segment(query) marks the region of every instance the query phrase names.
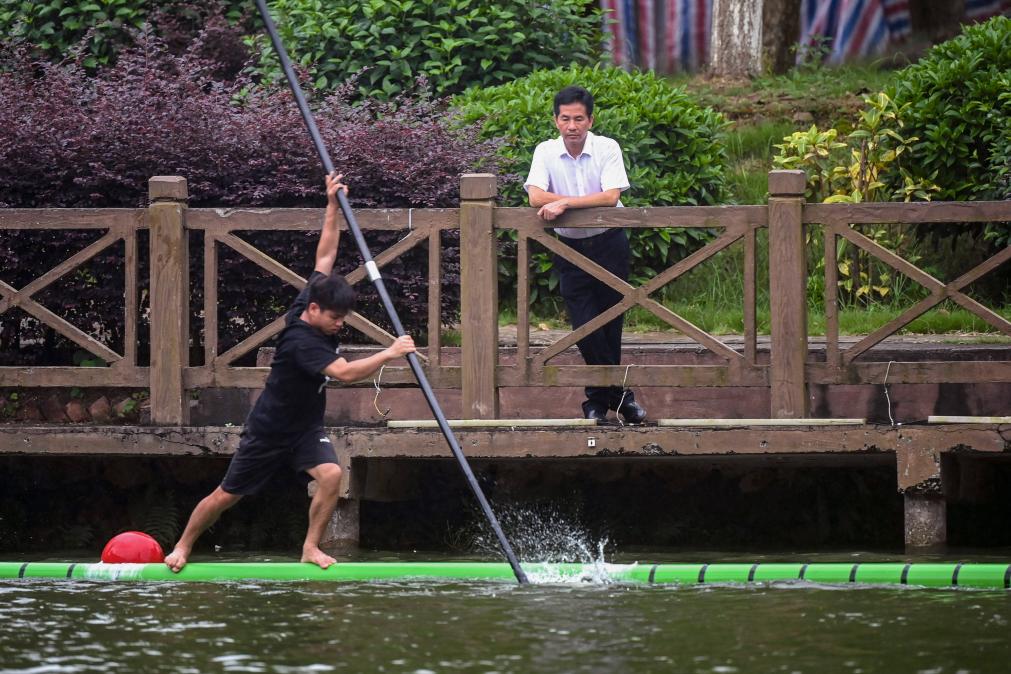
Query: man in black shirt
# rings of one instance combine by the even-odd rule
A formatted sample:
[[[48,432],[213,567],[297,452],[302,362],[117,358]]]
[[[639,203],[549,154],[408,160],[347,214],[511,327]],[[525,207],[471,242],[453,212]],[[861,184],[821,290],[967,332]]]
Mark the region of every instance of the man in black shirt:
[[[337,335],[354,303],[356,294],[341,275],[331,274],[336,258],[339,239],[337,190],[347,190],[338,176],[326,176],[327,209],[316,253],[314,272],[288,311],[265,388],[248,416],[238,448],[220,485],[197,505],[173,551],[164,560],[175,573],[184,567],[198,537],[217,520],[221,513],[236,504],[243,496],[257,493],[284,465],[313,478],[318,486],[310,506],[308,528],[300,561],[313,563],[325,569],[336,560],[319,549],[319,543],[337,502],[341,472],[334,449],[323,428],[326,383],[331,380],[351,382],[366,378],[386,363],[416,351],[411,336],[398,337],[391,346],[367,358],[349,362],[340,355]]]

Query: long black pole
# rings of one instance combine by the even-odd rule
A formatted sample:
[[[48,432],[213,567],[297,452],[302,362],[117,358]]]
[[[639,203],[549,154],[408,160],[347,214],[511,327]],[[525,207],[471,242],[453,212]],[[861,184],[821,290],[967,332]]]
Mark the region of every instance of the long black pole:
[[[416,355],[412,353],[406,357],[441,430],[497,538],[504,553],[519,583],[527,583],[528,579],[519,563],[470,467],[468,462],[437,401]],[[313,143],[327,174],[334,174],[335,168],[321,138],[316,123],[298,83],[287,53],[281,41],[264,0],[255,0],[258,8]],[[337,190],[337,196],[339,205],[363,259],[370,278],[379,295],[397,336],[403,336],[405,332],[359,226],[343,191]]]

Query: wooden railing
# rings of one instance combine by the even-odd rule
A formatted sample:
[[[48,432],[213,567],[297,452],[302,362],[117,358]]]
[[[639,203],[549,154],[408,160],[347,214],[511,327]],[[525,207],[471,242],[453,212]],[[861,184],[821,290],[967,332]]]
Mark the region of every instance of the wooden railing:
[[[220,387],[257,387],[262,385],[267,368],[235,367],[234,362],[278,334],[283,329],[283,315],[245,339],[219,354],[218,284],[220,280],[218,254],[221,246],[226,246],[297,289],[305,287],[306,279],[235,234],[234,230],[253,231],[319,231],[321,213],[314,209],[231,210],[217,209],[190,209],[186,214],[185,229],[204,231],[204,277],[204,365],[186,368],[185,383],[189,388]],[[425,241],[429,243],[428,299],[430,325],[439,326],[441,299],[441,232],[458,227],[458,209],[430,209],[426,210],[385,210],[361,211],[357,218],[364,231],[409,230],[405,236],[387,249],[373,252],[376,264],[380,269]],[[447,372],[441,370],[441,349],[439,329],[429,330],[428,349],[419,356],[428,366],[437,386],[445,386]],[[358,313],[352,312],[345,323],[380,344],[392,342],[393,335]],[[360,266],[345,277],[353,286],[368,278],[364,266]],[[400,369],[391,369],[388,382],[398,383]]]
[[[912,363],[861,363],[856,360],[869,350],[945,300],[950,300],[1004,334],[1011,335],[1011,322],[964,293],[966,287],[1011,260],[1011,245],[948,283],[941,282],[926,271],[862,234],[854,227],[871,224],[921,224],[942,223],[951,227],[963,227],[969,223],[1002,222],[1011,225],[1011,202],[893,203],[839,205],[813,204],[804,207],[803,224],[821,224],[824,233],[826,342],[826,360],[824,364],[808,364],[807,381],[811,383],[882,383],[887,367],[888,381],[895,383],[932,383],[986,381],[1011,381],[1011,362],[961,362],[923,361]],[[841,238],[924,287],[930,294],[898,316],[845,349],[839,344],[837,242]]]
[[[617,278],[551,236],[531,208],[496,208],[496,178],[490,175],[463,176],[460,209],[364,210],[357,215],[364,230],[401,231],[402,238],[384,251],[373,251],[379,268],[426,241],[428,245],[428,345],[421,357],[434,388],[461,388],[465,417],[497,418],[499,388],[628,384],[632,386],[757,386],[770,388],[771,418],[807,417],[807,384],[882,383],[887,372],[890,383],[1011,381],[1011,361],[884,363],[859,361],[868,350],[946,298],[952,300],[1008,336],[1011,322],[964,294],[965,287],[1011,260],[1011,246],[947,284],[860,233],[853,227],[873,223],[928,223],[1011,222],[1011,202],[884,204],[804,204],[804,175],[798,171],[770,172],[769,206],[751,206],[591,209],[565,214],[565,227],[705,228],[718,234],[712,241],[638,287]],[[281,317],[222,352],[218,332],[219,253],[223,245],[296,288],[304,287],[305,279],[234,233],[240,231],[316,231],[322,215],[315,209],[188,209],[185,179],[159,176],[150,181],[151,206],[145,210],[0,210],[0,229],[106,229],[105,236],[18,290],[0,281],[0,313],[17,306],[109,364],[106,368],[0,367],[0,386],[97,386],[150,387],[153,423],[186,424],[188,411],[187,390],[211,387],[259,388],[266,378],[266,367],[236,367],[235,362],[276,335],[282,328]],[[543,348],[531,348],[529,327],[530,246],[538,245],[595,275],[622,296],[612,309]],[[836,242],[841,237],[924,286],[930,296],[845,350],[839,341]],[[125,340],[122,354],[41,306],[32,296],[120,239],[125,242]],[[591,366],[551,362],[585,335],[632,307],[641,307],[712,353],[719,364]],[[718,253],[742,246],[744,340],[740,350],[686,320],[650,296]],[[462,346],[459,366],[443,362],[441,337],[441,232],[460,228]],[[502,363],[498,346],[497,231],[516,232],[518,333],[515,365]],[[806,226],[819,224],[824,229],[826,362],[808,362]],[[137,231],[150,228],[151,288],[151,367],[137,365],[138,290]],[[203,365],[187,362],[192,268],[187,255],[189,231],[203,233]],[[768,364],[758,359],[756,319],[757,233],[765,228],[768,241],[771,348]],[[382,345],[390,342],[392,335],[356,313],[347,323]],[[409,385],[413,380],[407,367],[386,368],[383,382]],[[367,271],[362,266],[347,275],[352,284],[366,281]]]
[[[500,370],[499,383],[509,386],[548,386],[605,385],[625,376],[626,366],[548,365],[549,361],[576,344],[579,340],[635,306],[639,306],[725,360],[727,365],[690,367],[678,366],[633,366],[626,371],[629,386],[754,386],[767,384],[764,368],[756,363],[755,286],[755,235],[757,229],[767,227],[765,206],[724,206],[576,211],[566,217],[565,227],[606,227],[641,228],[674,227],[722,230],[715,239],[678,262],[664,269],[642,286],[636,287],[622,280],[564,244],[548,232],[541,221],[531,217],[530,209],[496,209],[496,229],[515,231],[517,236],[517,359],[520,367]],[[533,353],[529,343],[530,251],[532,242],[592,274],[623,297],[610,309],[543,349]],[[739,352],[653,299],[651,295],[712,257],[738,243],[744,247],[743,283],[744,291],[744,349]]]
[[[138,231],[148,227],[149,211],[142,209],[0,209],[0,230],[88,230],[105,231],[100,238],[18,290],[0,279],[0,314],[17,307],[94,356],[108,363],[110,367],[0,367],[0,386],[11,387],[37,386],[44,387],[78,386],[131,387],[146,387],[149,380],[148,368],[138,366],[137,355],[138,308]],[[120,353],[42,305],[32,298],[120,240],[124,241],[124,344]]]
[[[234,231],[318,231],[322,214],[316,209],[185,209],[185,195],[176,195],[172,198],[172,214],[160,224],[165,236],[156,236],[159,228],[152,224],[152,259],[166,259],[169,270],[186,269],[186,265],[173,259],[187,230],[203,232],[204,363],[194,367],[185,362],[186,353],[175,344],[181,328],[154,309],[156,300],[167,309],[167,316],[188,315],[189,275],[169,274],[170,291],[158,294],[152,273],[152,371],[151,394],[152,420],[158,423],[184,423],[187,411],[185,390],[212,387],[258,388],[264,384],[269,367],[236,367],[235,361],[267,342],[284,328],[282,315],[225,351],[219,354],[218,286],[220,281],[218,258],[221,245],[225,246],[299,290],[305,286],[306,279],[238,236]],[[362,210],[356,216],[364,231],[407,231],[403,238],[385,250],[373,250],[374,261],[380,269],[423,242],[428,242],[428,346],[419,356],[434,387],[460,388],[460,367],[443,364],[441,353],[441,232],[459,227],[460,209]],[[395,336],[354,311],[345,323],[378,343],[389,344]],[[383,379],[388,385],[414,382],[408,367],[387,367]],[[364,264],[345,277],[353,285],[368,279]],[[152,179],[152,209],[160,203],[155,196],[158,184],[164,185],[176,178]],[[153,342],[156,334],[165,339],[160,348]],[[155,362],[155,353],[164,358]],[[159,320],[166,329],[158,330]],[[184,326],[180,334],[188,334]]]

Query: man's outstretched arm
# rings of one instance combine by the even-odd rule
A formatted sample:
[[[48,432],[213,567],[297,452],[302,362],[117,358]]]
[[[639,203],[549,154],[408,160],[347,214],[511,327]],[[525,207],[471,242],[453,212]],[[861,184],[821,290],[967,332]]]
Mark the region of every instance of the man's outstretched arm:
[[[314,270],[326,275],[330,274],[335,263],[340,236],[340,231],[338,221],[339,206],[337,198],[337,190],[343,190],[347,195],[347,186],[340,182],[343,175],[327,175],[325,179],[326,183],[326,192],[328,200],[325,216],[317,248]]]
[[[393,343],[385,349],[366,358],[350,361],[340,357],[323,370],[323,374],[342,383],[352,383],[370,376],[383,365],[391,361],[415,352],[415,346],[412,338],[406,334],[395,339]]]

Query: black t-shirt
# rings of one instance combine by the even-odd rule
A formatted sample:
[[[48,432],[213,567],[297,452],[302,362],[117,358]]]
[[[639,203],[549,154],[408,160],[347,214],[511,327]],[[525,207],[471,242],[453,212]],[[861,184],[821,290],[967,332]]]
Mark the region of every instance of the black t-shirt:
[[[261,436],[287,437],[298,436],[322,426],[325,406],[325,390],[328,379],[321,371],[339,358],[339,340],[336,335],[329,336],[306,323],[299,318],[307,306],[309,284],[324,274],[314,271],[285,316],[285,327],[281,333],[264,391],[258,399],[246,421],[246,431]]]

